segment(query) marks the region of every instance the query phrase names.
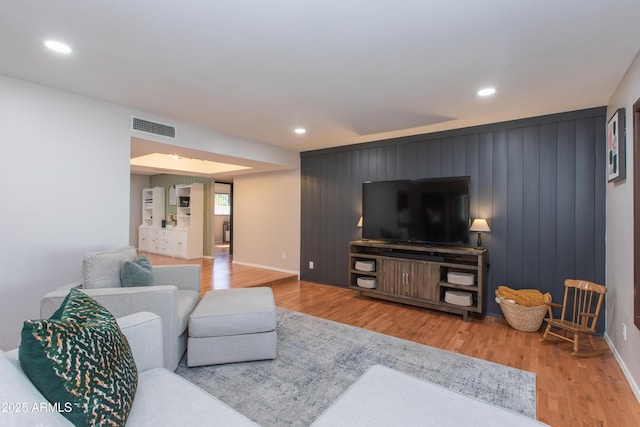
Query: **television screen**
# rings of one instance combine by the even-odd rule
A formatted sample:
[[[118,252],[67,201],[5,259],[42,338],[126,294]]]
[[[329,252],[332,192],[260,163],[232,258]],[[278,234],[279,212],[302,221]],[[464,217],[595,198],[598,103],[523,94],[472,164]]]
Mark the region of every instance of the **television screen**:
[[[462,177],[438,178],[429,179],[367,182],[363,183],[363,218],[362,239],[415,243],[465,245],[469,244],[469,176]]]

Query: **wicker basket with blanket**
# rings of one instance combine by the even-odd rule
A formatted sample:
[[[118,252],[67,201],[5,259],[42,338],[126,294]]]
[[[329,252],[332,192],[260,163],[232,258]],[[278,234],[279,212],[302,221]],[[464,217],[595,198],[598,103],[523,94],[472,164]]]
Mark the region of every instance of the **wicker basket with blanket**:
[[[551,295],[548,293],[542,294],[539,290],[533,289],[527,289],[515,290],[505,286],[499,286],[496,292],[496,301],[500,306],[503,313],[509,325],[516,330],[527,332],[533,332],[539,329],[548,311],[548,306],[546,303],[551,302]]]

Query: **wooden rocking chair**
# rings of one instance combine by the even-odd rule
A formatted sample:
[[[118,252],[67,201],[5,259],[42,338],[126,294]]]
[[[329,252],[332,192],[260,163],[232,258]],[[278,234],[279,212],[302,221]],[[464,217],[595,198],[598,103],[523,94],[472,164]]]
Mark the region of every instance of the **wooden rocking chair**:
[[[607,288],[601,285],[586,281],[567,279],[565,283],[564,300],[562,304],[548,303],[548,308],[549,317],[544,320],[548,323],[541,341],[547,339],[551,335],[573,343],[573,350],[572,355],[580,357],[590,357],[602,354],[609,349],[596,349],[593,338],[598,318]],[[592,350],[591,352],[579,352],[579,337],[580,333],[588,335]],[[554,318],[552,310],[554,307],[562,309],[560,318]],[[560,330],[555,332],[551,329]]]

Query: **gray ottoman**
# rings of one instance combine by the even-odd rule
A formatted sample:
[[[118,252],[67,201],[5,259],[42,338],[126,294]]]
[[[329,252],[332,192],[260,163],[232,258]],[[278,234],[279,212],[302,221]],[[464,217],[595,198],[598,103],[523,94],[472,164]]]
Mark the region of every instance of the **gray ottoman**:
[[[265,287],[218,290],[212,290],[205,294],[191,315],[188,328],[189,333],[187,355],[187,363],[188,367],[256,360],[276,359],[276,322],[274,296],[271,288]]]

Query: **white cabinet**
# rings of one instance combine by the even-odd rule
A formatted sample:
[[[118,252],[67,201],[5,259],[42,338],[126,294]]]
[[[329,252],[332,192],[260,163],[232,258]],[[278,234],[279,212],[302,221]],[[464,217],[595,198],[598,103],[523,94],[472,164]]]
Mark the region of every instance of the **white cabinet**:
[[[187,234],[185,231],[173,230],[174,238],[173,242],[174,244],[174,256],[181,258],[188,258],[187,245]]]
[[[179,257],[189,259],[203,257],[204,217],[204,187],[202,183],[194,183],[190,185],[176,185],[177,209],[177,223],[174,232],[184,232],[184,239],[182,240],[180,253],[184,255]],[[181,240],[183,236],[179,236]]]
[[[151,244],[152,232],[153,230],[149,228],[140,226],[139,229],[139,242],[138,249],[142,252],[150,252]]]
[[[148,252],[153,253],[160,253],[160,235],[159,230],[161,229],[147,229],[148,238],[149,242],[148,247]]]
[[[175,256],[173,233],[171,230],[162,229],[157,231],[158,236],[157,253],[166,256]]]
[[[161,221],[164,216],[164,191],[162,187],[162,214],[146,212],[147,201],[152,199],[145,199],[145,191],[154,189],[143,189],[143,224],[139,229],[139,251],[186,259],[199,258],[203,256],[204,202],[204,186],[200,182],[189,185],[176,185],[177,223],[173,229],[161,228]],[[151,221],[145,223],[145,216],[158,218],[157,226]]]
[[[154,187],[152,188],[144,188],[142,191],[142,221],[139,230],[139,236],[138,249],[143,252],[153,252],[154,242],[154,230],[160,229],[165,215],[165,189],[162,187]]]
[[[154,187],[152,188],[146,188],[142,190],[142,227],[147,227],[160,228],[165,215],[165,189],[162,187]]]

